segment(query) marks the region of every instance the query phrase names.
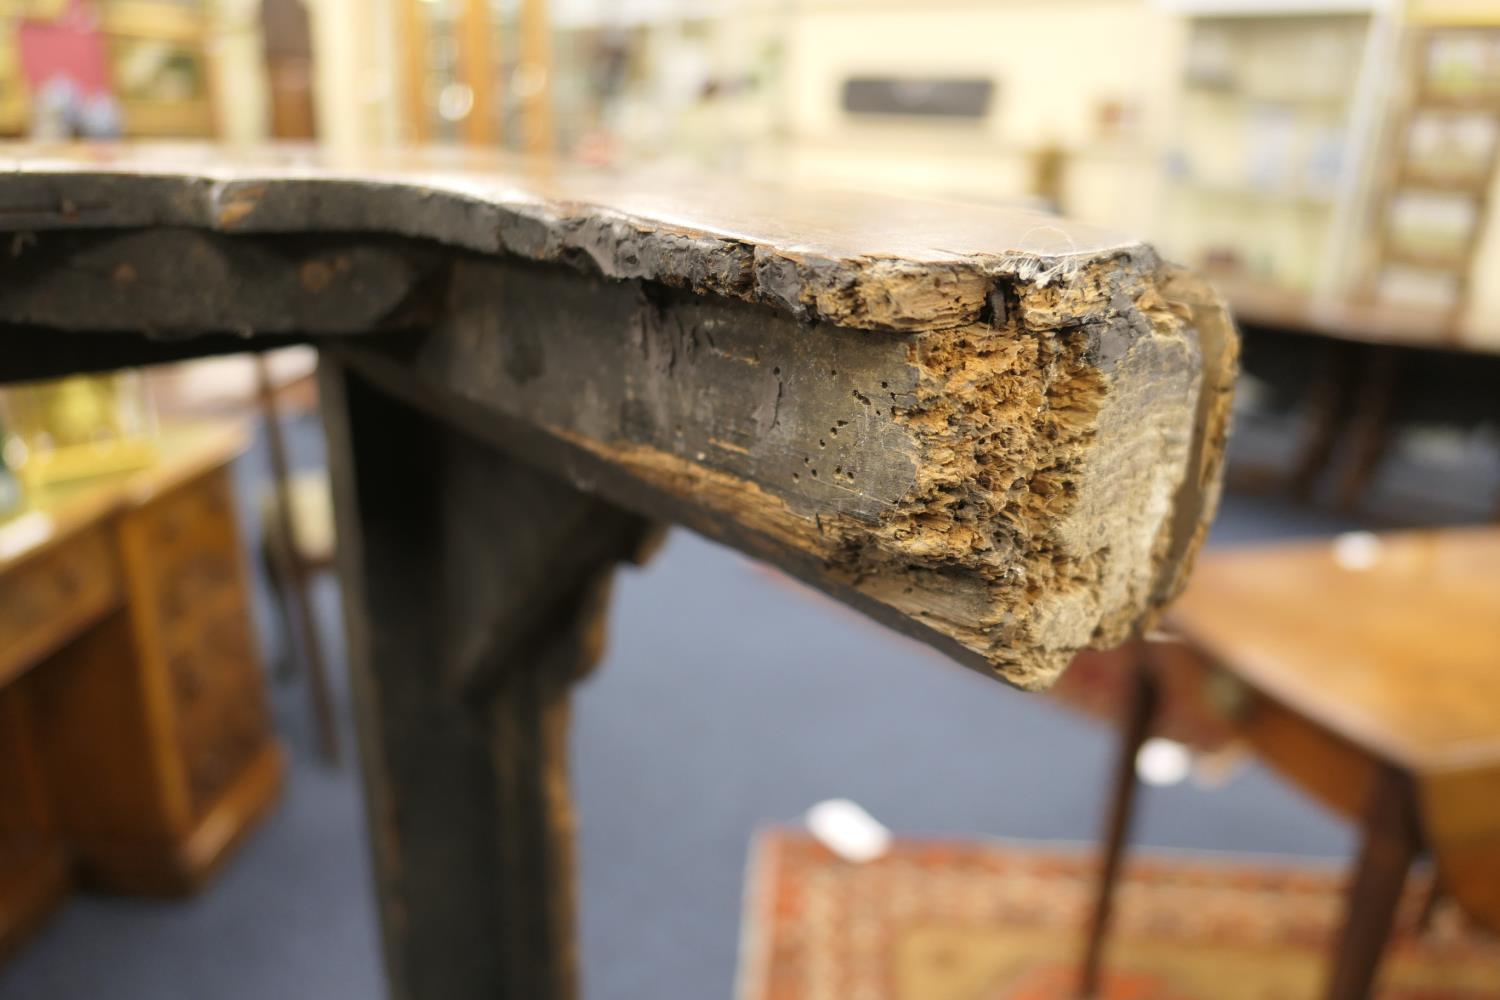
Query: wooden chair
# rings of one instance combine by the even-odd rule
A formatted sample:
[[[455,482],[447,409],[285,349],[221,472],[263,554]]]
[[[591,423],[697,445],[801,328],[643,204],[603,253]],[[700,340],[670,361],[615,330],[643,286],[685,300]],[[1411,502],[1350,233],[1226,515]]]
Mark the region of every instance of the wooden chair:
[[[1102,879],[1087,938],[1080,995],[1096,996],[1112,900],[1134,803],[1136,754],[1152,728],[1158,705],[1159,678],[1165,670],[1195,669],[1214,676],[1228,722],[1265,761],[1315,798],[1362,825],[1363,843],[1348,892],[1344,925],[1334,949],[1324,995],[1329,1000],[1369,997],[1411,862],[1423,851],[1431,855],[1443,890],[1477,923],[1500,929],[1500,529],[1475,528],[1372,536],[1360,534],[1328,542],[1288,544],[1214,554],[1202,560],[1186,592],[1168,615],[1172,641],[1140,645],[1132,698],[1126,716],[1106,832]]]

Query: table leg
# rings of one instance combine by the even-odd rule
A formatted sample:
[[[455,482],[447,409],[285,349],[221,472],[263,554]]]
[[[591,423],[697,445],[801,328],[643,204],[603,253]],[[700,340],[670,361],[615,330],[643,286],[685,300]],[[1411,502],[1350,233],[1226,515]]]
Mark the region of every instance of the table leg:
[[[1089,922],[1078,995],[1085,1000],[1099,995],[1103,951],[1112,912],[1113,898],[1120,871],[1138,789],[1135,764],[1139,750],[1149,735],[1158,702],[1157,684],[1142,643],[1142,651],[1132,672],[1130,695],[1122,725],[1119,752],[1115,767],[1113,792],[1105,829],[1103,860],[1094,907]]]
[[[1439,905],[1444,901],[1445,893],[1441,872],[1437,871],[1434,864],[1430,882],[1417,917],[1415,931],[1418,936],[1425,936],[1431,929]]]
[[[399,1000],[565,1000],[576,996],[571,807],[566,770],[568,687],[597,657],[611,568],[639,552],[648,524],[419,414],[381,393],[327,355],[320,378],[338,520],[339,558],[351,674],[390,992]]]
[[[1413,789],[1407,776],[1386,766],[1376,780],[1366,814],[1363,844],[1346,902],[1345,922],[1336,946],[1325,996],[1329,1000],[1365,1000],[1371,995],[1382,954],[1390,934],[1411,863],[1420,849],[1420,835]]]
[[[1400,373],[1398,352],[1393,348],[1381,347],[1367,349],[1354,411],[1349,423],[1348,438],[1349,454],[1335,492],[1336,509],[1350,515],[1356,511],[1389,449],[1392,430],[1392,415],[1395,405]]]
[[[1303,499],[1310,499],[1336,448],[1353,388],[1356,368],[1354,347],[1341,343],[1326,343],[1324,364],[1306,391],[1307,422],[1296,451],[1288,477],[1288,483],[1293,495]]]

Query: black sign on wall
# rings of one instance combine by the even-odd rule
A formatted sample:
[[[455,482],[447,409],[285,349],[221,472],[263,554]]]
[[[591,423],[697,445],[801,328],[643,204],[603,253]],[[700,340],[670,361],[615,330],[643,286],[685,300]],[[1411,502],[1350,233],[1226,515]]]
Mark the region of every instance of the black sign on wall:
[[[852,77],[844,81],[842,100],[844,112],[858,115],[891,115],[975,119],[982,118],[987,114],[994,89],[992,80],[981,78],[930,78]]]

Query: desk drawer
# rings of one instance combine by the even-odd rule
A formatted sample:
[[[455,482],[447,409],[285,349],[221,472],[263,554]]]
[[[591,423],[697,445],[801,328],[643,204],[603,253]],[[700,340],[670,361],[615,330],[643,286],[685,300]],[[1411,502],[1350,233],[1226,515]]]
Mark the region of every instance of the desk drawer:
[[[123,529],[131,557],[132,599],[144,656],[154,664],[166,686],[193,816],[201,815],[266,744],[270,729],[262,688],[263,681],[253,635],[238,536],[227,475],[221,468],[194,480],[127,515]]]
[[[0,685],[7,682],[75,637],[80,631],[119,604],[121,597],[119,568],[113,541],[107,527],[88,529],[0,576]]]
[[[62,543],[0,576],[0,684],[4,684],[61,646],[120,603],[120,572],[108,528],[93,528]]]

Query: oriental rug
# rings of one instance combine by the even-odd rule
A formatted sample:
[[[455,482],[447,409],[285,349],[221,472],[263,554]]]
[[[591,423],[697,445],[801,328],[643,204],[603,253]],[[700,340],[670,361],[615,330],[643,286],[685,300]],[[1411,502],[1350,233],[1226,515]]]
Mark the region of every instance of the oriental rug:
[[[1094,852],[1010,843],[900,841],[878,861],[861,864],[843,862],[801,831],[771,830],[759,835],[749,877],[739,998],[752,1000],[1073,1000],[1085,919],[1095,886]],[[1344,868],[1198,855],[1137,854],[1130,859],[1120,886],[1102,1000],[1312,1000],[1320,995],[1330,942],[1341,919]],[[1421,934],[1415,933],[1426,895],[1425,879],[1413,878],[1376,995],[1383,1000],[1493,1000],[1500,997],[1500,941],[1468,925],[1457,911],[1440,903]]]

